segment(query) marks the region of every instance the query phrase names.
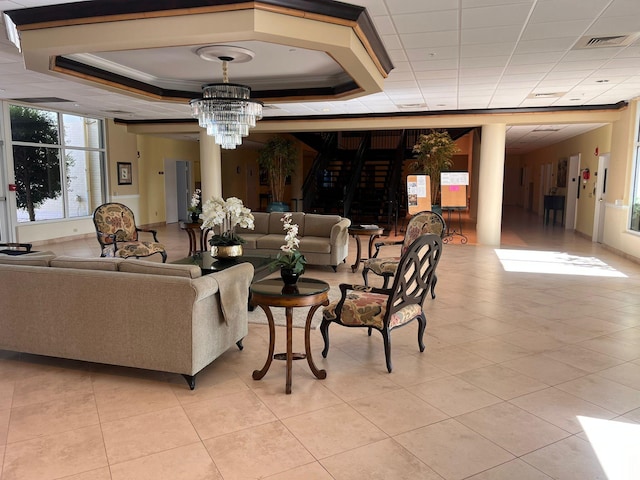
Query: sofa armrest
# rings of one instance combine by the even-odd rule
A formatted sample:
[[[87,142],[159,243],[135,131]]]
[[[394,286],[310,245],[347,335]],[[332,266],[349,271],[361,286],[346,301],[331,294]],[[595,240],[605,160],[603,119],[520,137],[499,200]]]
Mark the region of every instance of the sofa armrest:
[[[348,233],[348,229],[351,224],[351,220],[344,218],[341,220],[332,227],[330,237],[330,245],[337,245],[347,243],[349,237]]]
[[[196,292],[196,297],[195,302],[199,301],[205,298],[218,292],[219,288],[219,285],[214,276],[215,275],[208,275],[199,277],[192,280],[192,285]]]

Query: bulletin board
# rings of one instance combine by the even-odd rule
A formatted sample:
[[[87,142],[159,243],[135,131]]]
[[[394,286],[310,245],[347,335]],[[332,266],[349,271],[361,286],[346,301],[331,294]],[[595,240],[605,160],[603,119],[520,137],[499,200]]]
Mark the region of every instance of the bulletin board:
[[[442,208],[467,208],[467,188],[469,181],[468,172],[441,172],[441,204]]]
[[[411,215],[423,211],[427,211],[431,210],[430,177],[426,175],[407,175],[407,187],[408,213]]]

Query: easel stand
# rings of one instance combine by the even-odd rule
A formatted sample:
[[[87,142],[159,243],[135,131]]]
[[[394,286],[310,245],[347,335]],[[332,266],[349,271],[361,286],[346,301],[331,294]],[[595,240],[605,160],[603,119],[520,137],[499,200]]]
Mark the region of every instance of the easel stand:
[[[461,243],[465,245],[468,241],[467,237],[463,234],[462,229],[461,212],[467,208],[465,207],[443,207],[443,210],[447,210],[447,230],[445,235],[443,238],[443,243],[450,243],[455,235],[461,236]],[[451,216],[452,211],[458,211],[458,230],[451,228],[452,223]]]

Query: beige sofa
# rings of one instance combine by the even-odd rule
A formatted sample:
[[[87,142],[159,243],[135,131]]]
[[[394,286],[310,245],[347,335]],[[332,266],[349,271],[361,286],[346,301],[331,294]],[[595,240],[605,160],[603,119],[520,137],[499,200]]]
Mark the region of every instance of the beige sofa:
[[[45,253],[17,256],[0,256],[0,349],[182,374],[193,390],[196,374],[236,343],[242,350],[242,340],[248,331],[247,296],[254,268],[249,264],[241,264],[203,277],[198,266],[162,264],[145,260],[110,258],[85,258],[63,257]]]
[[[300,251],[305,257],[308,264],[333,266],[334,272],[338,265],[347,258],[349,240],[348,229],[351,224],[350,220],[337,215],[312,214],[300,212],[292,212],[292,223],[297,224],[299,228]],[[246,253],[255,252],[270,254],[277,254],[284,243],[284,234],[282,218],[283,212],[253,212],[254,218],[254,230],[238,229],[237,234],[245,240],[244,249]]]

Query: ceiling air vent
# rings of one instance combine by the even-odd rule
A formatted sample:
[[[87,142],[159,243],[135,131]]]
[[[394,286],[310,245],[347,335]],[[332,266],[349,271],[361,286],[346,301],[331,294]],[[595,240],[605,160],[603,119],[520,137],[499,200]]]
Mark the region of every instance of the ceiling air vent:
[[[586,36],[581,38],[574,47],[574,49],[584,49],[610,47],[623,47],[632,44],[638,37],[639,33],[633,33],[635,34],[621,35],[597,36]]]

